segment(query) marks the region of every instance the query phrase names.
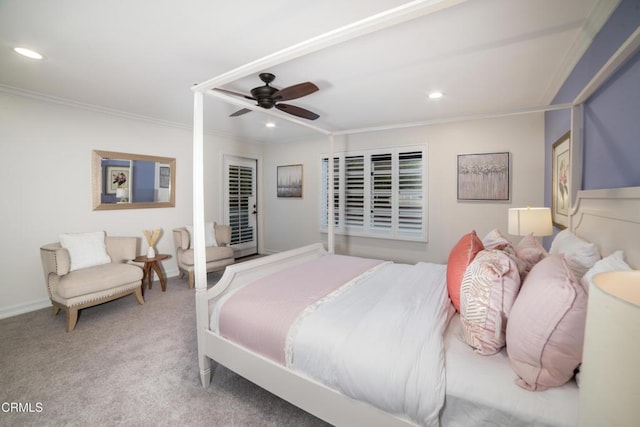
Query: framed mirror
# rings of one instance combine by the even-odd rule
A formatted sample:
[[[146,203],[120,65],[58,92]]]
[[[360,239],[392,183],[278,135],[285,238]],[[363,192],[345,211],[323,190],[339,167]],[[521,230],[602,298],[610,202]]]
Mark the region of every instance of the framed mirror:
[[[175,158],[161,157],[108,151],[92,150],[92,178],[93,210],[102,210],[154,208],[175,207],[175,172],[176,162]]]

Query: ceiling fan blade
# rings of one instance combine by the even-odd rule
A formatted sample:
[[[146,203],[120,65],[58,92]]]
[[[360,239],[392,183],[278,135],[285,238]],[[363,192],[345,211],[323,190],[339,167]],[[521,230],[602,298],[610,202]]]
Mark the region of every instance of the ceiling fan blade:
[[[303,108],[292,105],[286,104],[276,104],[276,108],[284,112],[303,118],[310,120],[315,120],[320,117],[319,115]]]
[[[252,111],[251,109],[244,108],[242,109],[237,111],[230,115],[229,117],[236,117],[242,115],[243,115]]]
[[[213,90],[217,91],[236,96],[244,97],[244,98],[252,100],[256,100],[255,98],[249,95],[224,89],[220,88],[214,88]]]
[[[276,92],[272,95],[272,99],[279,101],[285,101],[295,99],[306,96],[319,90],[319,89],[314,83],[310,82],[305,82],[290,86],[282,89]]]

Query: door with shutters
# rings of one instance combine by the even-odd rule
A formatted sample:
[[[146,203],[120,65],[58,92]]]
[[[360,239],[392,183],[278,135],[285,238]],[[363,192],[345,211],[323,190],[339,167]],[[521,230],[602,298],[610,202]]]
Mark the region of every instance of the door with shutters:
[[[225,156],[224,165],[225,181],[224,185],[226,222],[231,226],[231,245],[236,257],[252,255],[257,253],[257,201],[256,180],[257,160],[232,156]]]

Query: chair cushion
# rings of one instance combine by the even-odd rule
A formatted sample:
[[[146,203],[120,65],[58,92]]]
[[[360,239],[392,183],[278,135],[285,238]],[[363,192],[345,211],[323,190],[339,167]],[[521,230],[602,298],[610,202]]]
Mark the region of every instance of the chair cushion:
[[[61,277],[56,289],[57,294],[63,298],[71,298],[114,288],[129,283],[142,280],[143,274],[143,270],[137,266],[128,264],[112,263],[87,268],[73,271],[68,274]]]
[[[234,257],[234,253],[232,248],[228,247],[206,247],[206,263],[232,258]],[[194,249],[189,249],[184,251],[180,255],[180,261],[184,264],[188,266],[194,266]]]

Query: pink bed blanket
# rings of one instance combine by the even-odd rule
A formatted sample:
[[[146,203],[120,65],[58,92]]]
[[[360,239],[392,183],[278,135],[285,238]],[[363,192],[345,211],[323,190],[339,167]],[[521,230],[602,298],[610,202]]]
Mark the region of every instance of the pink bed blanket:
[[[308,306],[365,273],[385,262],[380,260],[334,255],[328,255],[301,264],[289,269],[262,278],[240,289],[227,300],[220,310],[218,325],[220,334],[230,340],[283,365],[286,363],[285,346],[288,332],[291,325]]]

